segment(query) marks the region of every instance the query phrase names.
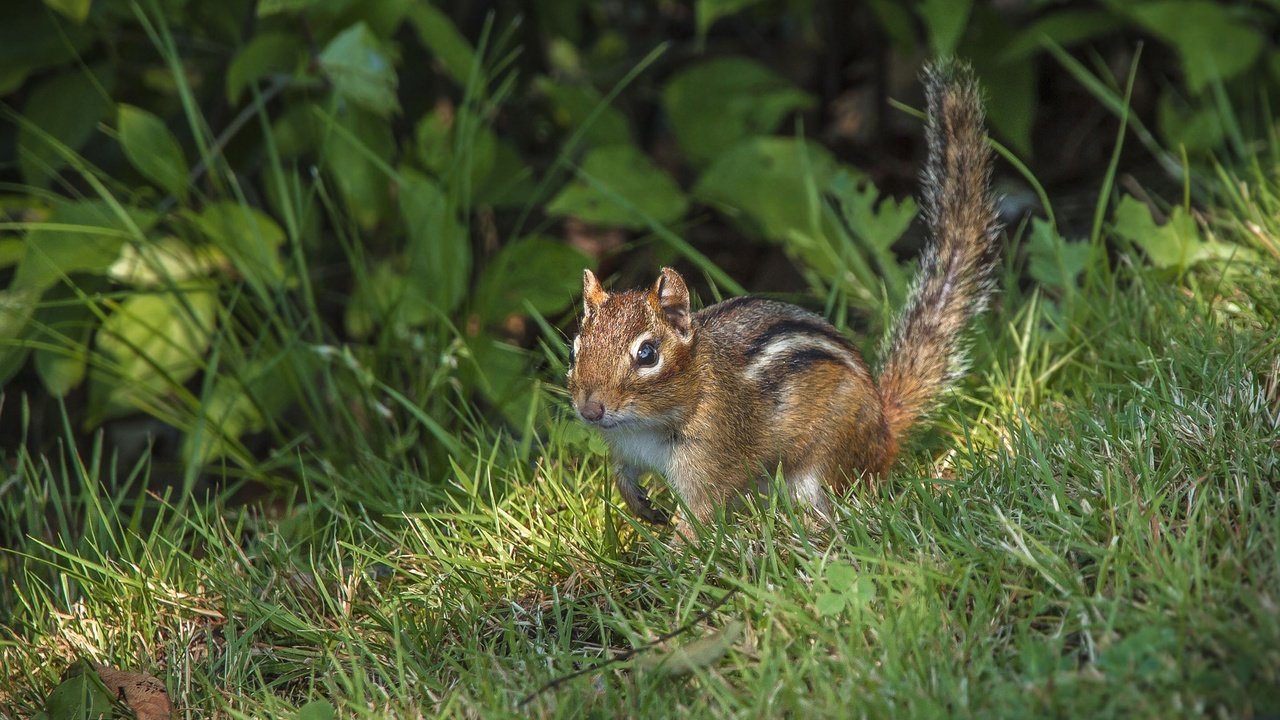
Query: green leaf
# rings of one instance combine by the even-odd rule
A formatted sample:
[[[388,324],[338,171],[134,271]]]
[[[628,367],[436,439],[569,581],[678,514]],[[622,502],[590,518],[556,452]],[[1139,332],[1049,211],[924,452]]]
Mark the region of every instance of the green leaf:
[[[858,578],[858,572],[854,567],[846,563],[835,563],[826,567],[825,576],[828,584],[832,590],[840,593],[844,593],[854,586]]]
[[[536,89],[547,97],[551,105],[551,118],[557,126],[568,131],[583,131],[582,139],[588,144],[594,146],[630,143],[631,133],[626,116],[616,107],[611,105],[601,106],[605,97],[592,87],[582,84],[562,84],[545,77],[538,77],[535,82]]]
[[[109,69],[95,71],[96,79],[83,69],[78,68],[45,80],[33,89],[23,109],[23,115],[28,122],[21,125],[18,131],[18,163],[26,182],[40,188],[46,187],[52,179],[68,163],[64,153],[77,151],[90,139],[97,124],[107,114],[111,101],[102,91],[110,92],[113,75]]]
[[[242,367],[231,368],[224,364],[222,372],[214,379],[211,391],[201,399],[200,412],[193,426],[184,437],[182,455],[188,466],[200,467],[217,458],[229,455],[236,440],[246,434],[263,431],[302,394],[310,391],[321,362],[313,348],[295,345],[271,355],[262,353]]]
[[[154,224],[156,217],[152,212],[125,207],[122,215],[104,200],[87,200],[59,205],[44,222],[29,231],[26,238],[27,249],[15,272],[12,288],[28,289],[40,292],[60,281],[66,275],[78,272],[105,273],[117,258],[126,239],[143,240],[143,234]]]
[[[916,10],[927,27],[932,54],[937,57],[948,57],[953,55],[964,32],[973,4],[973,0],[921,0]]]
[[[218,272],[228,272],[231,268],[229,257],[218,248],[210,245],[192,245],[173,236],[169,236],[152,242],[127,244],[121,250],[119,257],[109,267],[107,274],[112,280],[142,288],[158,288]]]
[[[217,315],[217,295],[212,289],[195,286],[183,291],[132,295],[125,299],[103,323],[96,336],[95,349],[107,359],[102,368],[95,368],[91,375],[94,387],[90,390],[98,410],[112,416],[135,409],[151,410],[160,399],[191,378],[204,365],[204,358],[210,346]]]
[[[859,607],[864,606],[872,601],[876,596],[876,589],[875,582],[869,577],[860,577],[852,586],[845,591],[846,605],[849,607]]]
[[[648,228],[651,221],[664,224],[678,220],[688,209],[688,201],[672,178],[632,145],[615,145],[591,150],[578,170],[578,179],[568,185],[548,204],[546,211],[552,216],[572,216],[588,222],[634,229]]]
[[[1130,196],[1125,196],[1115,211],[1113,229],[1117,235],[1141,247],[1154,266],[1161,268],[1172,268],[1181,272],[1201,261],[1234,259],[1249,260],[1254,256],[1247,248],[1202,239],[1194,219],[1180,206],[1174,207],[1165,225],[1157,225],[1147,206]]]
[[[1068,242],[1053,230],[1053,226],[1044,218],[1034,218],[1027,242],[1029,273],[1037,282],[1047,287],[1062,290],[1075,289],[1078,277],[1088,268],[1092,249],[1087,242]]]
[[[1162,0],[1136,3],[1111,0],[1112,7],[1125,14],[1173,47],[1179,54],[1189,90],[1197,94],[1206,89],[1214,79],[1229,80],[1255,63],[1263,48],[1264,38],[1261,30],[1248,22],[1247,16],[1227,5],[1209,0]]]
[[[741,637],[745,629],[745,624],[740,620],[732,620],[723,629],[689,642],[665,653],[639,656],[636,661],[636,666],[643,670],[665,676],[675,677],[691,674],[698,670],[710,667],[720,660]]]
[[[30,351],[29,345],[25,341],[30,333],[30,321],[39,299],[39,294],[31,290],[20,289],[0,291],[0,387],[4,386],[25,364]]]
[[[268,32],[257,35],[238,51],[227,70],[226,81],[227,100],[233,105],[238,104],[245,89],[262,79],[275,74],[295,74],[306,60],[306,48],[300,37],[293,33],[277,32]]]
[[[402,181],[399,196],[400,211],[409,234],[408,254],[410,275],[426,301],[447,315],[457,308],[468,289],[471,270],[471,248],[467,230],[460,220],[456,209],[438,185],[420,174],[406,169],[401,172]]]
[[[915,201],[910,196],[900,200],[887,196],[882,196],[873,182],[864,176],[854,174],[842,169],[836,172],[831,185],[831,190],[838,200],[846,223],[867,245],[878,251],[887,253],[893,244],[900,239],[916,216],[918,211]]]
[[[459,375],[466,387],[479,388],[485,399],[495,407],[513,425],[519,425],[527,414],[528,407],[535,388],[535,374],[530,371],[528,352],[511,344],[497,340],[485,333],[478,337],[469,339],[466,350],[471,360],[462,365]]]
[[[742,57],[723,57],[704,62],[682,71],[668,82],[663,93],[663,103],[684,154],[694,165],[706,165],[746,138],[773,133],[787,115],[797,110],[813,107],[814,99],[759,63]]]
[[[477,288],[477,305],[483,319],[490,322],[498,321],[513,312],[524,312],[526,303],[539,313],[548,314],[567,307],[580,291],[582,271],[589,266],[590,260],[586,255],[557,240],[540,236],[531,236],[514,242],[504,248],[488,265]]]
[[[374,264],[367,275],[359,279],[347,305],[345,324],[348,331],[354,337],[363,338],[368,336],[376,326],[389,325],[395,327],[397,337],[406,337],[406,328],[425,325],[435,314],[426,296],[431,285],[416,276],[407,276],[400,263],[393,260],[384,260]]]
[[[744,142],[718,158],[700,177],[693,191],[696,198],[719,207],[728,214],[749,217],[767,238],[780,242],[796,241],[819,234],[820,198],[817,194],[827,186],[836,168],[835,161],[827,150],[813,142],[777,137],[759,137]]]
[[[819,616],[827,617],[839,614],[844,610],[846,604],[846,600],[843,594],[835,592],[825,592],[818,595],[815,600],[815,607]]]
[[[335,707],[326,700],[313,700],[300,707],[293,715],[293,720],[334,720],[337,716]]]
[[[280,13],[297,13],[328,2],[328,0],[261,0],[257,5],[257,16],[262,17]]]
[[[120,142],[127,159],[141,174],[166,191],[186,201],[188,168],[182,150],[174,136],[160,119],[146,110],[122,103],[119,107],[119,124]]]
[[[0,3],[0,96],[8,95],[22,85],[31,74],[72,60],[79,53],[84,52],[96,37],[90,27],[83,25],[68,25],[59,21],[55,15],[46,11],[38,0],[6,0]]]
[[[76,23],[83,23],[87,18],[91,9],[92,0],[44,0],[45,5],[61,14]]]
[[[44,711],[52,718],[98,718],[114,716],[115,707],[112,695],[95,670],[84,660],[78,662],[83,668],[74,667],[68,670],[67,677],[46,698]]]
[[[353,106],[340,108],[335,117],[324,119],[331,122],[336,120],[335,125],[325,129],[322,148],[322,161],[327,172],[339,189],[347,210],[365,230],[373,229],[392,210],[389,192],[392,180],[387,164],[395,149],[395,142],[387,121],[372,113]]]
[[[415,4],[408,10],[407,17],[423,45],[430,49],[446,72],[460,85],[466,86],[475,61],[475,50],[459,31],[445,12],[429,3],[420,2]],[[482,74],[479,80],[485,80]]]
[[[1047,15],[1012,35],[1012,39],[1001,49],[1000,58],[1003,62],[1018,62],[1028,60],[1031,56],[1042,52],[1045,39],[1050,40],[1065,48],[1099,36],[1118,32],[1124,24],[1113,13],[1103,10],[1063,10]]]
[[[896,50],[905,54],[915,52],[917,45],[916,21],[911,12],[909,5],[893,0],[871,0],[870,7],[881,27],[891,39]]]
[[[700,43],[704,41],[708,30],[718,19],[738,12],[753,5],[759,4],[762,0],[697,0],[695,4],[695,11],[697,34]]]
[[[0,239],[0,269],[9,267],[15,265],[20,262],[26,251],[26,245],[21,239],[13,238]]]
[[[337,92],[354,103],[384,118],[400,109],[396,94],[398,83],[393,57],[364,22],[359,22],[337,35],[319,55],[319,65],[332,81]]]
[[[63,397],[83,381],[87,371],[89,343],[93,329],[97,326],[96,319],[88,306],[76,300],[69,290],[60,294],[53,303],[47,301],[36,313],[34,340],[54,347],[37,347],[33,353],[33,364],[41,381],[48,392],[55,397]]]
[[[455,116],[436,111],[425,114],[415,126],[415,138],[419,157],[425,168],[438,178],[468,178],[473,192],[482,187],[492,172],[496,158],[498,141],[492,129],[477,122],[471,111],[463,110]],[[464,140],[458,137],[458,130],[465,127],[470,133],[470,137]]]
[[[284,233],[274,220],[257,209],[230,202],[209,204],[194,220],[205,237],[230,258],[240,273],[260,290],[281,285],[285,277],[285,270],[279,251],[285,239]]]
[[[1189,110],[1182,110],[1173,90],[1167,89],[1161,95],[1157,110],[1157,124],[1161,134],[1170,147],[1183,147],[1190,153],[1214,151],[1222,146],[1224,131],[1222,114],[1218,108],[1209,103]]]
[[[973,30],[966,37],[958,53],[969,60],[980,79],[983,89],[988,118],[992,126],[1014,150],[1024,155],[1031,154],[1031,131],[1036,109],[1037,82],[1034,63],[1026,60],[1009,61],[1005,59],[1003,47],[998,43],[991,43],[988,38],[1013,36],[1016,30],[1003,15],[986,4],[975,8],[969,23]]]

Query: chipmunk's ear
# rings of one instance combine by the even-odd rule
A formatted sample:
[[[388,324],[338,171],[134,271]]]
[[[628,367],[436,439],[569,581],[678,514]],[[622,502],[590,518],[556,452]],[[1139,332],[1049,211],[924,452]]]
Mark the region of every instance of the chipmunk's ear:
[[[659,277],[654,284],[651,295],[667,320],[680,335],[687,337],[690,331],[690,300],[688,288],[681,275],[672,268],[667,267],[662,269]]]
[[[584,314],[588,316],[592,315],[607,299],[608,295],[603,289],[597,278],[590,269],[585,269],[583,277]]]

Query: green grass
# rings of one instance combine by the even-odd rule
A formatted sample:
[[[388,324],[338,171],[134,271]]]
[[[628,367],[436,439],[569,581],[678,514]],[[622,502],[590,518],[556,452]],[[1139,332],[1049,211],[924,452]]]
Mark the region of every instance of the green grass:
[[[310,699],[331,701],[342,716],[666,716],[677,712],[722,716],[1256,716],[1280,712],[1280,510],[1276,488],[1280,472],[1280,281],[1270,261],[1255,269],[1201,269],[1179,280],[1137,268],[1137,257],[1123,256],[1111,284],[1093,283],[1061,304],[1010,289],[995,310],[977,347],[973,378],[907,461],[878,489],[858,489],[838,503],[834,531],[816,532],[784,507],[758,508],[682,554],[612,505],[600,445],[562,414],[532,446],[480,426],[443,487],[425,483],[409,456],[381,457],[366,450],[344,468],[300,457],[294,468],[304,479],[295,496],[266,506],[231,505],[224,497],[163,499],[147,491],[149,467],[116,470],[102,445],[16,458],[0,484],[0,525],[8,548],[0,554],[0,716],[38,712],[65,666],[80,657],[155,673],[187,717],[281,717]],[[1254,210],[1276,200],[1257,187],[1221,215],[1219,237],[1264,245],[1277,228]],[[3,411],[21,413],[23,399],[9,394]],[[688,624],[687,630],[650,648],[646,644]],[[691,642],[686,658],[669,653]]]

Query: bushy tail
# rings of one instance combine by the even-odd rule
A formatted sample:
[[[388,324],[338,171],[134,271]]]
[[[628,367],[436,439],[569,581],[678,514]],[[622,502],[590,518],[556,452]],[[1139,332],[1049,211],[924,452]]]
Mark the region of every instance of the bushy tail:
[[[905,308],[886,339],[880,384],[891,448],[895,451],[906,432],[933,410],[941,393],[965,373],[967,359],[965,332],[969,321],[984,310],[993,291],[999,254],[998,236],[1000,229],[990,185],[991,155],[987,145],[980,91],[969,67],[950,60],[927,68],[924,77],[927,99],[928,160],[923,173],[923,210],[931,237],[922,257],[920,271]]]

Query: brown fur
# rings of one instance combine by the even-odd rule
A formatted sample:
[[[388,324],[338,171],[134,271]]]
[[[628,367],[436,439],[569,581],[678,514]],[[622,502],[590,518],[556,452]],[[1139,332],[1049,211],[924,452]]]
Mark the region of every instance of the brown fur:
[[[618,488],[631,511],[659,523],[666,515],[652,507],[638,479],[647,468],[661,472],[693,516],[702,522],[753,489],[762,489],[779,467],[794,497],[823,509],[826,487],[841,488],[860,477],[880,475],[891,465],[905,434],[933,407],[939,394],[960,374],[963,363],[962,333],[970,318],[982,309],[991,290],[991,276],[997,256],[994,206],[988,186],[989,164],[976,85],[966,71],[950,66],[928,72],[930,161],[925,174],[925,214],[934,237],[910,301],[890,337],[885,368],[878,386],[855,347],[820,317],[789,304],[753,298],[736,298],[690,314],[688,289],[680,275],[667,267],[649,289],[607,293],[590,270],[584,273],[584,312],[568,377],[570,393],[580,416],[601,428],[613,451]]]

